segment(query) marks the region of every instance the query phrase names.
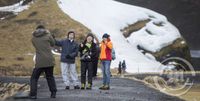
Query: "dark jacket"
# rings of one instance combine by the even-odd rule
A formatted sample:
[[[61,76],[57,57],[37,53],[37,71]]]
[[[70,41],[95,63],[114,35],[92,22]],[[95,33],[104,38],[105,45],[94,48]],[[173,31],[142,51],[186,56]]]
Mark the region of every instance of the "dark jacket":
[[[71,42],[69,39],[65,39],[63,40],[59,40],[61,41],[56,40],[56,45],[62,47],[61,56],[61,62],[70,63],[75,63],[75,59],[78,54],[78,44],[74,41]]]
[[[126,70],[126,64],[124,60],[122,63],[122,69],[125,70]]]
[[[95,54],[96,59],[100,60],[99,59],[100,51],[101,51],[100,48],[100,46],[96,44],[96,56]]]
[[[85,42],[84,41],[83,46],[82,48],[79,44],[79,47],[80,57],[83,57],[84,53],[82,52],[86,49],[88,51],[85,51],[89,54],[86,54],[92,58],[83,59],[83,61],[81,58],[81,61],[87,62],[91,62],[95,60],[96,58],[97,52],[97,48],[95,47],[97,47],[95,43],[92,43],[91,47],[89,48],[87,47]]]
[[[54,66],[55,64],[55,60],[51,51],[51,46],[52,48],[55,44],[55,42],[51,34],[45,29],[37,29],[37,30],[33,32],[33,34],[32,43],[36,51],[36,58],[35,62],[36,60],[35,66],[36,68],[47,67]]]

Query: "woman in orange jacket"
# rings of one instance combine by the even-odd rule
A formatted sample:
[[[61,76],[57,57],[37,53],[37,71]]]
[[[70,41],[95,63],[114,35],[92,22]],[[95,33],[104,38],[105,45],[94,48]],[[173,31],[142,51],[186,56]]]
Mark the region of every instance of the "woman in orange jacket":
[[[112,51],[113,45],[109,37],[111,37],[106,33],[105,33],[102,38],[103,38],[103,42],[102,40],[100,47],[101,51],[100,54],[100,58],[102,66],[103,80],[103,86],[98,89],[105,90],[109,90],[110,88],[110,65],[112,58]]]

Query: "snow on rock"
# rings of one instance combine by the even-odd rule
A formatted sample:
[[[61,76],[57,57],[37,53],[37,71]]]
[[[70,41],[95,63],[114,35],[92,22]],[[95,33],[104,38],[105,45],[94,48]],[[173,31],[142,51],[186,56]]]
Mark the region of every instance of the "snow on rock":
[[[165,22],[167,23],[163,26],[160,26],[160,27],[153,24],[153,21],[152,21],[148,23],[145,27],[140,30],[136,32],[133,32],[131,36],[128,39],[131,44],[135,44],[139,45],[143,48],[147,50],[152,52],[156,52],[163,48],[164,47],[170,45],[168,44],[172,44],[173,41],[178,38],[181,37],[178,30],[172,25],[168,22]],[[151,34],[146,31],[147,30],[152,33]]]
[[[2,17],[1,19],[0,17],[0,20],[4,20],[5,18],[6,17]]]
[[[116,53],[116,60],[112,62],[111,68],[117,67],[119,62],[125,59],[127,64],[127,72],[133,73],[138,71],[143,72],[159,72],[161,64],[157,61],[141,53],[137,48],[138,45],[150,51],[154,52],[158,51],[162,48],[172,43],[176,39],[181,36],[179,32],[173,25],[168,22],[166,17],[162,15],[148,9],[121,3],[113,0],[58,0],[58,4],[61,9],[72,18],[76,20],[84,25],[90,29],[101,40],[102,34],[107,33],[111,35],[111,39],[113,43]],[[147,20],[147,18],[151,20],[145,27],[138,31],[133,33],[129,38],[125,38],[120,30],[130,25],[142,20]],[[156,26],[155,23],[160,23],[158,22],[163,22],[163,26]],[[146,29],[151,32],[151,34],[147,33]]]
[[[9,12],[19,13],[20,12],[26,9],[28,9],[29,5],[22,5],[23,1],[24,0],[19,1],[21,2],[8,6],[6,6],[0,7],[0,11]]]
[[[149,53],[145,53],[145,56],[150,59],[155,60],[156,60],[154,56],[153,55]]]

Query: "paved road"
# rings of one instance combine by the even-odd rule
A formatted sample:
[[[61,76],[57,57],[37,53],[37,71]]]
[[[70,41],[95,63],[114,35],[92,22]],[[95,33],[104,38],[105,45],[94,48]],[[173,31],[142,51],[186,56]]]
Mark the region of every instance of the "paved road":
[[[146,86],[142,83],[137,81],[127,79],[117,78],[112,78],[111,81],[111,90],[107,91],[103,91],[98,89],[99,86],[101,86],[102,80],[101,78],[94,80],[94,86],[92,90],[76,90],[70,89],[72,90],[66,90],[64,89],[65,87],[63,83],[62,84],[62,79],[59,77],[57,77],[56,80],[58,90],[56,99],[51,99],[49,98],[50,92],[48,91],[48,87],[45,79],[40,79],[39,83],[40,85],[39,89],[38,90],[38,99],[35,100],[38,101],[85,101],[184,101],[180,99],[175,97],[169,96],[158,91],[153,89]],[[29,80],[30,79],[22,78],[1,78],[1,81],[8,82],[12,81],[16,81],[22,83],[28,82]],[[5,101],[33,101],[29,99],[18,99],[10,98]]]

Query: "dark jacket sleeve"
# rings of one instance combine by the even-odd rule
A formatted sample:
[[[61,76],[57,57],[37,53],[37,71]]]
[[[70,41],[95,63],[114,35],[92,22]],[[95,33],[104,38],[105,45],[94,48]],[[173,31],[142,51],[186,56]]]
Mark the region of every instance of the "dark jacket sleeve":
[[[59,40],[55,39],[55,44],[56,46],[60,46],[61,48],[62,44],[63,46],[64,40]]]
[[[95,57],[98,58],[99,58],[100,52],[101,50],[99,45],[97,43],[96,46],[96,53]]]
[[[55,40],[51,35],[49,36],[50,44],[52,47],[55,46]]]
[[[91,52],[92,52],[91,57],[94,58],[96,57],[97,51],[96,44],[94,42],[93,45]]]

